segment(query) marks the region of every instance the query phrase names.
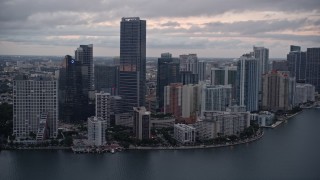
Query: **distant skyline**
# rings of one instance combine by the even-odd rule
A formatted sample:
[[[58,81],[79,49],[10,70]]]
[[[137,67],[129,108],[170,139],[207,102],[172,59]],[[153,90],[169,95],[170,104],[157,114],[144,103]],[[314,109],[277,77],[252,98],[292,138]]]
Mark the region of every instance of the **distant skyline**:
[[[320,47],[320,0],[301,1],[287,0],[275,0],[263,1],[245,0],[239,1],[233,0],[213,0],[191,1],[165,0],[161,1],[129,0],[120,1],[106,0],[94,0],[88,1],[70,0],[66,2],[61,0],[52,1],[46,0],[39,1],[35,0],[1,0],[0,5],[0,55],[46,55],[63,56],[67,54],[73,55],[75,48],[82,44],[94,44],[93,56],[120,56],[120,22],[122,17],[139,17],[147,21],[147,57],[159,57],[162,52],[171,52],[175,58],[182,54],[196,53],[200,57],[239,57],[244,53],[252,51],[253,46],[263,46],[270,49],[270,58],[285,58],[290,45],[300,45],[303,51],[310,47]]]

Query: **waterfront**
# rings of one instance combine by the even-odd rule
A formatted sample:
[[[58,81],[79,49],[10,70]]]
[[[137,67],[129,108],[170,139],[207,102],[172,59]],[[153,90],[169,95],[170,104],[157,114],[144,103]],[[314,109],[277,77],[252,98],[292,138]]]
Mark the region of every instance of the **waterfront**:
[[[151,179],[320,179],[320,173],[318,169],[320,166],[320,133],[319,129],[320,125],[320,109],[308,109],[287,121],[274,129],[266,129],[265,134],[260,140],[247,144],[229,147],[210,149],[170,150],[149,150],[151,151],[132,150],[114,154],[74,154],[69,151],[4,151],[0,152],[0,179],[8,180],[29,179],[36,180],[45,179],[49,180],[58,179],[140,179],[138,180]]]

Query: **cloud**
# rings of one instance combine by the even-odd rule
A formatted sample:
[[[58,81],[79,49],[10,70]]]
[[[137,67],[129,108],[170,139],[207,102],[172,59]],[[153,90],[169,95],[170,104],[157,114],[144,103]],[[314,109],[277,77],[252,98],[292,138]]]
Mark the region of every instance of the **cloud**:
[[[230,32],[243,34],[247,35],[251,34],[255,34],[265,32],[272,32],[288,30],[294,30],[298,29],[302,27],[306,24],[307,19],[300,19],[298,20],[291,21],[285,20],[270,20],[250,21],[252,20],[247,21],[243,21],[231,23],[225,23],[217,22],[209,23],[205,24],[205,29],[212,31],[219,32]]]
[[[147,47],[151,49],[159,49],[188,50],[197,49],[202,51],[214,48],[221,49],[238,49],[239,51],[251,46],[257,42],[267,45],[277,42],[278,46],[294,42],[318,46],[320,37],[320,19],[319,10],[320,4],[319,0],[297,1],[293,3],[292,0],[274,0],[264,1],[244,0],[240,1],[224,0],[203,0],[199,1],[189,0],[164,0],[160,1],[140,0],[125,0],[121,1],[111,0],[92,0],[88,1],[70,0],[66,1],[58,0],[1,0],[0,5],[0,42],[9,42],[26,45],[61,46],[72,46],[76,47],[80,44],[93,43],[97,47],[102,47],[114,49],[119,49],[119,34],[121,17],[138,16],[147,20]],[[15,46],[10,43],[10,47]],[[0,53],[5,53],[1,49]]]
[[[2,0],[0,3],[0,20],[7,21],[17,20],[18,21],[25,20],[30,16],[35,13],[69,12],[76,12],[95,13],[108,12],[108,16],[103,18],[116,18],[128,15],[130,16],[135,15],[143,16],[147,18],[162,17],[183,17],[205,15],[215,15],[224,13],[230,11],[241,12],[254,9],[258,11],[266,11],[305,12],[315,11],[319,12],[320,1],[316,0],[300,1],[285,0],[280,1],[276,0],[261,1],[249,0],[236,1],[230,0],[203,0],[195,2],[194,0],[186,0],[182,2],[179,0],[165,0],[159,1],[137,0],[124,0],[120,1],[112,0],[92,0],[88,1],[84,0],[68,0],[67,2],[63,0],[40,0]]]
[[[169,21],[165,23],[160,24],[163,26],[175,27],[180,26],[180,23],[171,21]]]

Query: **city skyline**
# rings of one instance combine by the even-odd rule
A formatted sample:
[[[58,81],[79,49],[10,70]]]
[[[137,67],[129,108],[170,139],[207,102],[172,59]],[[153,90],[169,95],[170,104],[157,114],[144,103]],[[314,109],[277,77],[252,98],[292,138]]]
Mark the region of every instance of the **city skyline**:
[[[63,56],[67,54],[73,54],[74,47],[80,44],[95,44],[94,56],[120,56],[120,48],[119,18],[124,17],[140,17],[148,21],[147,35],[147,57],[159,57],[162,52],[170,52],[177,58],[180,54],[195,53],[200,57],[239,57],[254,46],[263,46],[270,49],[270,58],[285,58],[290,45],[297,44],[305,48],[318,47],[320,40],[320,19],[319,8],[320,2],[314,0],[306,2],[278,1],[259,2],[247,1],[243,2],[231,1],[227,2],[218,0],[216,1],[186,2],[182,4],[178,1],[152,3],[139,1],[132,2],[96,1],[84,2],[72,1],[67,4],[57,2],[43,1],[36,3],[32,1],[4,1],[0,3],[0,20],[1,28],[0,43],[2,47],[0,54],[7,55],[52,55]],[[158,9],[162,9],[160,14]]]

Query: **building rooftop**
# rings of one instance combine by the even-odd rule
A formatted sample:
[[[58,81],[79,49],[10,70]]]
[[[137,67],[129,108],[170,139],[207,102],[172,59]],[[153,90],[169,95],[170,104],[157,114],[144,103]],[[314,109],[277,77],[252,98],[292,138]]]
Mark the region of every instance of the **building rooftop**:
[[[174,126],[180,129],[188,130],[191,129],[196,129],[194,127],[189,125],[183,124],[177,123],[179,124],[175,124]]]
[[[138,17],[123,17],[122,20],[122,22],[129,21],[138,21],[141,19]]]

